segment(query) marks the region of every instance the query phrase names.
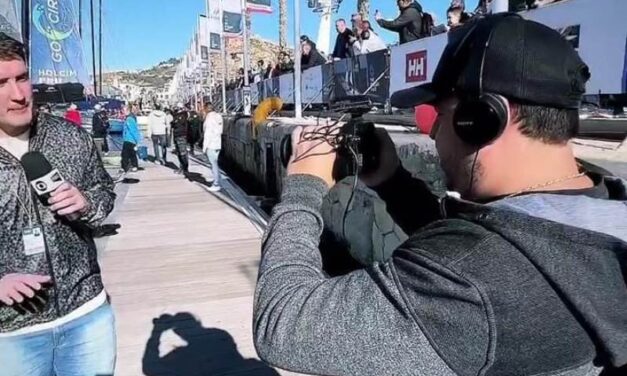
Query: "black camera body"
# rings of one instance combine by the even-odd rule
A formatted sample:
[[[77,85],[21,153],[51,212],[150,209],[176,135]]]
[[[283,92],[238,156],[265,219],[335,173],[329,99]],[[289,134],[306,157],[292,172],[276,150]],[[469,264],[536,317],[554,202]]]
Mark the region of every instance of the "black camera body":
[[[365,121],[362,116],[373,108],[367,103],[351,103],[350,107],[344,108],[343,112],[348,113],[352,115],[351,119],[344,124],[337,135],[328,135],[334,140],[329,140],[329,143],[336,146],[337,156],[333,170],[333,177],[337,182],[349,176],[355,176],[362,173],[367,173],[375,170],[379,167],[380,144],[375,132],[375,127],[374,123]],[[291,135],[287,135],[282,139],[281,146],[280,155],[283,166],[287,167],[292,155],[292,150]]]

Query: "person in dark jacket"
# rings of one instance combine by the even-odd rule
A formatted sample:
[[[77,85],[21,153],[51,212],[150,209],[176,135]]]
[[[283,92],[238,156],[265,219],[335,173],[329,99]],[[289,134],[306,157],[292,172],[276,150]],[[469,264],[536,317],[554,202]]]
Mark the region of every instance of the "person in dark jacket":
[[[108,117],[106,113],[100,104],[94,106],[95,112],[92,119],[92,136],[97,145],[100,144],[102,153],[106,156],[109,152],[108,137],[109,122]]]
[[[275,206],[264,239],[254,303],[253,339],[260,358],[277,367],[299,373],[323,375],[442,375],[453,376],[498,375],[548,375],[571,376],[594,375],[627,365],[627,182],[576,160],[569,140],[577,135],[580,105],[590,73],[580,56],[556,30],[513,14],[483,17],[454,31],[461,34],[446,47],[430,84],[394,93],[390,104],[399,108],[431,103],[437,106],[438,118],[432,133],[450,193],[440,199],[434,196],[424,182],[414,177],[402,167],[393,142],[385,130],[378,130],[380,156],[377,170],[359,176],[363,183],[375,190],[391,217],[376,220],[380,242],[386,242],[385,232],[395,233],[393,221],[410,237],[387,259],[334,277],[325,272],[319,247],[325,224],[320,211],[325,195],[334,184],[335,138],[332,134],[326,142],[318,136],[330,130],[320,127],[297,128],[292,135],[294,150],[283,186],[281,202]],[[534,56],[534,65],[520,64],[521,56]]]
[[[413,0],[398,0],[397,3],[401,14],[394,21],[389,21],[384,19],[379,11],[376,12],[375,18],[378,24],[385,29],[399,33],[399,43],[402,44],[417,40],[425,36],[422,31],[422,13],[423,11],[421,5]]]
[[[0,374],[4,376],[33,375],[113,375],[115,367],[116,343],[114,315],[103,284],[92,233],[113,209],[115,198],[113,181],[103,166],[92,138],[88,133],[63,119],[46,113],[33,114],[33,93],[23,44],[0,33],[0,157],[0,279]],[[20,159],[29,151],[42,154],[65,181],[46,196],[37,197],[26,178]]]
[[[174,119],[172,125],[172,131],[176,153],[181,167],[176,172],[180,174],[184,174],[188,178],[189,170],[188,146],[189,118],[188,111],[186,111],[183,105],[178,104],[174,114]]]
[[[335,60],[339,60],[347,58],[352,57],[352,40],[355,36],[353,32],[348,28],[344,19],[339,19],[336,24],[337,35],[334,50],[331,56]]]
[[[194,155],[194,150],[197,144],[200,148],[200,143],[202,140],[202,128],[203,120],[200,116],[196,111],[188,111],[188,131],[187,138],[191,154]]]
[[[304,70],[317,66],[325,64],[327,62],[324,58],[316,48],[314,43],[308,40],[302,44],[301,65],[301,69]]]

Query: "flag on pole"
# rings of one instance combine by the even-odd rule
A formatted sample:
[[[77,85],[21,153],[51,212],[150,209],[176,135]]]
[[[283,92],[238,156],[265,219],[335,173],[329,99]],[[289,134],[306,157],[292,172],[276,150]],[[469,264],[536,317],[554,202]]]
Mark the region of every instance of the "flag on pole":
[[[207,62],[209,59],[209,37],[208,32],[209,30],[208,19],[205,15],[200,15],[198,23],[198,38],[200,50],[200,57],[203,62]]]
[[[22,41],[21,28],[21,24],[18,17],[17,10],[18,9],[15,3],[15,0],[0,0],[0,32],[4,33],[12,38],[17,40]]]
[[[272,7],[271,0],[247,0],[247,9],[249,12],[260,13],[271,14],[273,11]]]

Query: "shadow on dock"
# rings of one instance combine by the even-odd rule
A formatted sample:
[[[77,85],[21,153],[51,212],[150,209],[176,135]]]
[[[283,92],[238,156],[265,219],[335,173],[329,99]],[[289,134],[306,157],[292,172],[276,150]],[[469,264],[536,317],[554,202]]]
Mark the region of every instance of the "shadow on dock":
[[[246,359],[238,351],[237,346],[232,336],[226,331],[215,328],[204,328],[200,322],[191,314],[186,312],[173,315],[163,315],[153,320],[154,327],[146,346],[143,358],[143,371],[146,376],[169,375],[193,376],[208,375],[234,374],[233,372],[244,375],[279,376],[279,373],[261,361],[254,359]],[[164,355],[160,355],[160,348],[162,333],[171,330],[188,344],[178,347]]]

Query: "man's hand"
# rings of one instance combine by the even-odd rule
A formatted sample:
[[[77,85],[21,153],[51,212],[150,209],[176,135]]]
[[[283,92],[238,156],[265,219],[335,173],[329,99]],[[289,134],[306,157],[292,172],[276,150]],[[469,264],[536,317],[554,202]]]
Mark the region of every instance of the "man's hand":
[[[340,127],[335,127],[330,132],[328,126],[310,126],[305,128],[297,127],[292,134],[292,157],[287,168],[287,175],[306,174],[318,177],[324,180],[329,188],[335,184],[333,177],[333,169],[336,157],[336,153],[335,149],[328,141],[336,136]]]
[[[51,206],[50,209],[58,215],[63,216],[81,216],[86,214],[89,208],[89,203],[82,193],[73,185],[65,181],[61,186],[54,191],[48,201]]]
[[[378,9],[375,14],[375,20],[378,21],[382,19],[383,19],[381,12]]]
[[[0,279],[0,301],[9,306],[21,303],[26,299],[34,298],[36,292],[43,288],[42,284],[50,283],[51,278],[48,276],[21,274],[9,274]]]
[[[376,171],[369,172],[368,174],[360,174],[359,177],[368,187],[375,187],[385,182],[393,176],[400,165],[400,161],[397,154],[396,148],[387,131],[384,129],[376,128],[375,132],[380,145],[379,165]]]

